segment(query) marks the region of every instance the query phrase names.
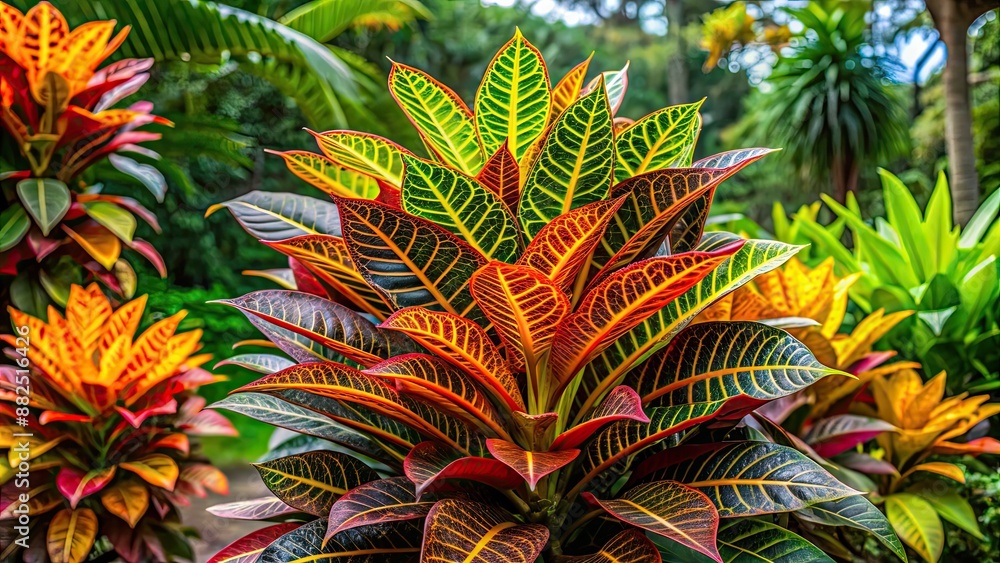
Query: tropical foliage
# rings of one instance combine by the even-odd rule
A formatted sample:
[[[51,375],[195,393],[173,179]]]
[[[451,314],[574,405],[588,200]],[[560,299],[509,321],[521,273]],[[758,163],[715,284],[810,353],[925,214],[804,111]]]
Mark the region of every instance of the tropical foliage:
[[[833,259],[829,257],[813,270],[792,259],[781,268],[757,277],[752,286],[744,286],[703,313],[703,318],[764,319],[800,327],[790,330],[820,358],[855,375],[858,379],[826,378],[792,396],[777,400],[758,410],[748,422],[778,442],[798,449],[849,485],[862,492],[883,509],[897,535],[925,561],[938,562],[946,543],[942,518],[976,538],[983,539],[971,504],[945,483],[925,478],[932,473],[964,484],[964,470],[940,457],[1000,453],[1000,442],[990,437],[969,438],[968,433],[980,422],[1000,412],[1000,404],[987,403],[988,395],[944,397],[946,376],[943,371],[924,385],[918,372],[920,364],[903,361],[885,364],[897,354],[892,351],[872,351],[872,345],[911,314],[909,310],[885,315],[879,309],[858,323],[849,334],[839,333],[848,308],[848,291],[861,274],[840,278],[834,274]],[[844,498],[833,511],[813,510],[801,522],[801,533],[829,552],[848,560],[866,553],[863,540],[854,546],[848,538],[824,527],[869,519],[873,509]],[[891,551],[901,554],[901,545],[885,542]]]
[[[157,156],[140,144],[161,138],[159,134],[139,130],[145,125],[170,122],[152,114],[152,104],[137,101],[124,110],[113,107],[138,90],[149,77],[150,59],[123,59],[99,69],[124,41],[130,29],[125,28],[114,35],[115,21],[93,21],[71,30],[62,14],[47,2],[40,2],[25,14],[0,2],[0,108],[5,133],[11,139],[0,159],[11,167],[0,174],[5,209],[0,213],[0,275],[17,277],[10,284],[10,297],[19,309],[44,317],[47,303],[67,304],[71,282],[80,278],[80,268],[126,299],[135,291],[135,272],[122,256],[123,246],[145,256],[164,275],[162,259],[149,243],[134,236],[137,215],[158,229],[155,216],[133,198],[101,194],[101,184],[87,171],[107,159],[119,172],[133,177],[161,198],[166,187],[162,175],[125,154],[129,153]]]
[[[866,313],[881,309],[890,312],[913,310],[917,313],[889,335],[889,343],[906,357],[919,360],[928,374],[948,370],[951,391],[987,391],[1000,387],[997,367],[1000,363],[1000,328],[997,316],[1000,291],[997,256],[1000,251],[1000,193],[995,192],[984,202],[964,229],[952,223],[951,198],[947,183],[941,175],[923,213],[910,192],[894,175],[882,171],[882,183],[887,217],[876,217],[873,227],[863,219],[856,202],[850,199],[846,206],[823,197],[839,219],[828,227],[815,220],[815,209],[801,209],[790,224],[780,208],[775,213],[776,233],[784,240],[811,242],[811,256],[833,256],[839,275],[858,275],[850,290],[851,299]],[[852,234],[853,248],[849,249],[839,241],[845,226]]]
[[[861,169],[873,167],[876,162],[885,162],[905,152],[909,141],[901,101],[890,85],[892,63],[872,48],[866,14],[872,3],[864,0],[812,0],[805,7],[782,8],[785,18],[793,18],[802,28],[778,59],[766,81],[768,87],[759,91],[746,102],[751,111],[734,132],[737,138],[761,139],[782,144],[790,161],[807,177],[830,176],[836,200],[843,201],[848,192],[858,192]],[[770,45],[787,38],[780,27],[773,24],[758,31],[749,28],[753,22],[743,3],[735,3],[706,18],[704,46],[710,50],[709,61],[737,46],[755,53],[761,44]]]
[[[780,329],[754,322],[720,321],[687,325],[713,302],[792,257],[798,247],[722,234],[701,234],[718,183],[771,151],[751,148],[692,162],[700,103],[665,108],[634,122],[615,114],[627,87],[626,69],[604,73],[587,82],[587,60],[552,86],[539,52],[518,31],[489,64],[471,109],[452,91],[418,69],[395,63],[389,77],[390,91],[418,131],[431,158],[426,159],[384,138],[350,131],[315,133],[323,155],[293,150],[280,154],[294,173],[333,197],[333,202],[287,194],[254,192],[223,204],[251,234],[290,257],[290,269],[263,273],[290,289],[260,291],[223,302],[240,309],[286,357],[275,354],[240,355],[228,361],[267,374],[216,405],[299,433],[256,467],[274,497],[217,506],[212,512],[229,517],[286,521],[253,533],[220,552],[212,561],[305,561],[351,553],[397,561],[526,561],[572,554],[588,561],[660,561],[663,548],[730,562],[779,542],[792,557],[827,560],[820,551],[782,525],[793,514],[852,498],[862,507],[871,505],[809,458],[786,445],[749,439],[735,426],[748,412],[825,378],[847,375],[819,363],[807,347]],[[875,534],[899,544],[883,518],[870,521]]]
[[[2,560],[49,561],[56,563],[80,563],[92,555],[113,554],[130,563],[192,558],[188,536],[179,519],[178,508],[187,504],[189,495],[205,496],[207,491],[226,494],[227,478],[198,454],[193,436],[234,434],[230,423],[216,411],[202,410],[205,402],[192,391],[219,379],[200,367],[210,358],[196,354],[202,331],[175,333],[184,312],[159,320],[136,337],[145,305],[145,296],[114,309],[96,283],[87,287],[71,286],[65,317],[50,306],[47,322],[10,308],[16,334],[0,336],[8,346],[6,353],[17,365],[0,367],[0,484],[4,484],[0,512],[4,535]],[[16,518],[28,510],[32,532],[14,537]]]
[[[348,50],[323,45],[348,28],[371,26],[395,29],[429,14],[418,0],[367,0],[363,2],[312,0],[283,13],[278,2],[232,2],[228,4],[243,4],[245,8],[201,0],[64,0],[61,4],[67,13],[86,21],[111,17],[136,29],[133,36],[121,46],[126,57],[153,57],[158,62],[190,63],[196,65],[239,65],[240,69],[260,76],[294,100],[311,123],[346,125],[348,113],[365,112],[360,91],[371,81],[371,64]],[[184,33],[156,22],[182,22],[191,29],[198,29],[201,35]]]

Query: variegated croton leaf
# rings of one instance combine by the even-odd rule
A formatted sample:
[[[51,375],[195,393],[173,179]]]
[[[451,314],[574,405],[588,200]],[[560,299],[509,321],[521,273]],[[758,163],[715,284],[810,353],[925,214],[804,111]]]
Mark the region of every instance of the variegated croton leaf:
[[[339,232],[293,232],[267,243],[299,262],[297,290],[253,294],[227,302],[238,307],[295,362],[249,355],[231,361],[266,374],[217,405],[331,442],[333,450],[293,454],[261,465],[284,464],[288,477],[270,480],[283,502],[277,507],[229,507],[221,512],[281,515],[285,504],[316,519],[281,536],[261,552],[260,561],[323,559],[338,554],[426,561],[657,561],[671,549],[728,562],[738,550],[757,550],[762,560],[780,553],[745,537],[762,537],[796,553],[816,552],[805,539],[767,522],[737,518],[795,511],[816,515],[859,494],[803,454],[783,445],[745,440],[710,444],[756,407],[800,391],[816,380],[845,374],[820,363],[808,347],[777,327],[742,320],[691,324],[701,312],[759,275],[779,267],[800,249],[792,245],[713,234],[703,237],[706,216],[718,184],[771,151],[755,148],[692,162],[700,102],[667,108],[635,122],[615,115],[626,92],[628,67],[587,79],[588,63],[582,63],[552,87],[539,51],[517,32],[492,60],[471,106],[421,70],[395,63],[389,79],[392,93],[421,135],[429,160],[377,136],[341,131],[314,134],[332,165],[377,182],[379,195],[357,192],[353,198],[330,188],[332,179],[306,180],[334,196]],[[281,229],[303,221],[279,209]],[[874,533],[885,538],[885,527],[870,519]]]

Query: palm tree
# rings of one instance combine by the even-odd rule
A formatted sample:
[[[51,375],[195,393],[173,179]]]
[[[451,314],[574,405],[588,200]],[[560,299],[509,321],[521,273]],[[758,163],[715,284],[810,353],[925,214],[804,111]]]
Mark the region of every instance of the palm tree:
[[[58,6],[68,19],[78,22],[100,19],[116,19],[120,25],[132,25],[132,32],[118,53],[119,57],[153,58],[159,62],[181,62],[205,65],[236,64],[242,70],[258,75],[295,100],[309,122],[316,127],[344,127],[347,123],[346,106],[355,111],[360,109],[358,70],[364,67],[365,61],[354,54],[322,44],[351,27],[367,26],[396,28],[428,14],[419,0],[312,0],[285,14],[277,20],[233,7],[200,0],[61,0]],[[33,0],[13,0],[15,7],[26,9],[37,2]]]
[[[947,57],[943,75],[946,105],[945,119],[946,143],[953,200],[953,214],[956,222],[964,224],[978,207],[980,197],[972,131],[972,115],[969,90],[967,41],[969,28],[978,17],[997,6],[996,0],[926,0],[926,6],[947,50]]]
[[[791,52],[781,57],[766,82],[769,93],[753,97],[748,123],[743,130],[770,145],[783,146],[797,167],[809,170],[814,178],[830,172],[836,199],[844,201],[848,191],[857,191],[860,169],[889,159],[906,149],[908,138],[905,115],[901,101],[888,84],[885,68],[890,62],[875,57],[866,46],[867,25],[865,17],[869,4],[863,1],[818,0],[801,9],[787,9],[788,13],[803,24],[805,30],[791,48]]]

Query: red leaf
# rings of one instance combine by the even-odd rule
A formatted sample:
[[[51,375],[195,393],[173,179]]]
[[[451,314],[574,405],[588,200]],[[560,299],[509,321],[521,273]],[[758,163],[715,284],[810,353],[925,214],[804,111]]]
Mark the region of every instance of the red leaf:
[[[70,501],[71,507],[75,509],[80,500],[101,490],[110,483],[116,472],[116,465],[109,468],[91,470],[86,474],[78,470],[67,467],[62,468],[56,478],[56,485],[60,492]]]
[[[576,449],[548,452],[539,452],[527,451],[512,442],[496,439],[488,439],[486,443],[490,453],[500,461],[518,473],[529,485],[531,490],[535,490],[537,482],[543,477],[563,467],[572,461],[579,455],[580,451]]]
[[[477,457],[462,457],[448,447],[432,442],[422,442],[413,448],[404,460],[403,468],[406,475],[414,484],[417,499],[437,481],[443,479],[467,479],[477,481],[501,489],[508,489],[516,486],[523,481],[518,474],[506,465],[497,460]]]
[[[170,397],[161,397],[159,402],[136,413],[120,406],[115,406],[115,410],[134,428],[139,428],[145,420],[152,416],[169,414],[173,414],[177,412],[177,401]]]
[[[506,140],[486,162],[476,178],[481,184],[489,189],[500,198],[512,215],[516,216],[518,211],[520,197],[519,178],[519,164],[509,149]]]
[[[597,408],[592,410],[582,422],[576,426],[565,431],[556,438],[549,449],[554,450],[562,450],[576,447],[588,439],[600,428],[606,424],[619,420],[632,420],[640,422],[649,422],[649,418],[642,410],[641,399],[633,389],[627,386],[620,386],[613,389],[604,399]]]
[[[230,544],[210,559],[207,563],[252,563],[257,560],[260,554],[273,542],[281,536],[298,528],[302,523],[282,523],[254,531]]]

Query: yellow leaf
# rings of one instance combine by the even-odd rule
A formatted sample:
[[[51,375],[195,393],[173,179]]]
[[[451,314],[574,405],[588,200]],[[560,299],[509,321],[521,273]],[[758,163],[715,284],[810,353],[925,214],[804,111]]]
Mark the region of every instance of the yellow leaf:
[[[146,512],[149,504],[149,489],[143,484],[136,481],[129,480],[117,484],[103,492],[101,496],[101,502],[108,511],[126,521],[132,529]]]
[[[98,521],[94,512],[88,508],[74,509],[66,508],[57,513],[49,524],[47,535],[47,551],[52,563],[81,563],[87,559],[97,534],[98,528]]]
[[[151,454],[135,461],[118,464],[122,469],[131,471],[152,485],[172,491],[179,475],[179,468],[174,460],[163,454]]]

